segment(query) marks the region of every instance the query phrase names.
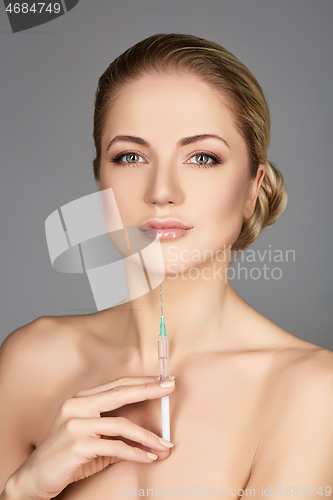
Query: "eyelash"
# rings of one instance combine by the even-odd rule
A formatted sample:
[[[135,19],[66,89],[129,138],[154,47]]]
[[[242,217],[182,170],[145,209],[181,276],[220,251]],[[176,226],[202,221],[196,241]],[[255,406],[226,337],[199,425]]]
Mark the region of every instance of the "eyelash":
[[[188,159],[191,159],[197,156],[207,156],[207,157],[212,159],[214,161],[202,165],[195,163],[191,163],[190,161],[190,164],[194,164],[198,166],[200,168],[213,168],[217,165],[222,164],[222,161],[218,156],[208,152],[204,151],[198,151]],[[131,165],[135,165],[143,162],[133,162],[133,163],[121,161],[121,159],[125,156],[132,154],[139,156],[141,159],[141,156],[137,153],[133,151],[128,151],[130,152],[123,152],[117,155],[112,159],[111,158],[111,163],[120,164],[124,167]]]

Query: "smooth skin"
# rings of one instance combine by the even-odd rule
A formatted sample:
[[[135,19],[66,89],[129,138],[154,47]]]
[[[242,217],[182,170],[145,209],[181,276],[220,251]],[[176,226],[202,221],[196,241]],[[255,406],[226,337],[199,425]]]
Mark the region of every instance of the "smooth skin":
[[[174,218],[193,228],[183,238],[161,242],[166,275],[162,285],[164,312],[170,346],[170,366],[177,383],[174,388],[162,389],[151,376],[158,373],[157,344],[160,308],[158,288],[132,302],[86,316],[42,317],[9,335],[1,348],[0,369],[0,399],[6,411],[0,413],[0,489],[10,479],[1,498],[47,498],[50,494],[61,500],[110,499],[147,488],[166,487],[174,490],[193,487],[225,489],[225,496],[242,497],[241,488],[255,490],[255,497],[263,497],[262,488],[271,488],[270,499],[281,499],[278,488],[290,488],[294,495],[323,499],[333,484],[333,353],[287,333],[249,306],[224,278],[229,262],[216,257],[218,252],[232,244],[238,236],[243,219],[251,216],[266,168],[260,164],[255,179],[249,176],[246,144],[235,125],[232,112],[218,93],[192,75],[144,75],[123,87],[110,111],[102,139],[100,189],[112,188],[124,226],[140,225],[153,218]],[[170,396],[171,437],[174,447],[170,449],[157,445],[161,433],[160,397]],[[146,457],[149,450],[159,455],[156,461]],[[127,136],[119,140],[111,142],[116,136]],[[190,495],[199,498],[199,489]]]

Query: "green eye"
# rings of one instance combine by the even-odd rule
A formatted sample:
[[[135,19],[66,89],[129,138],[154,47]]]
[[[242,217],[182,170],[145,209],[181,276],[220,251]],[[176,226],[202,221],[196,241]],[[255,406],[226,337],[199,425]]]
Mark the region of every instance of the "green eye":
[[[202,154],[198,154],[200,155],[196,155],[195,158],[198,163],[204,165],[208,163],[209,157],[208,155]]]
[[[215,155],[211,153],[205,152],[199,152],[191,157],[189,162],[188,163],[195,165],[196,165],[200,168],[212,168],[222,163],[221,159]]]
[[[126,162],[129,163],[137,163],[139,160],[140,156],[136,154],[132,153],[125,155]]]
[[[127,153],[121,153],[116,156],[112,159],[110,161],[115,164],[125,166],[132,165],[141,164],[145,163],[145,160],[138,154],[133,152],[129,152]]]

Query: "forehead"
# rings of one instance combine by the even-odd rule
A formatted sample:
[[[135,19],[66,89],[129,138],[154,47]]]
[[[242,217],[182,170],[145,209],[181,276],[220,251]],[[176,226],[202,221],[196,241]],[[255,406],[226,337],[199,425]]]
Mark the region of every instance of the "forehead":
[[[108,113],[102,141],[102,145],[111,138],[111,135],[119,134],[136,135],[158,141],[170,139],[178,141],[180,137],[188,136],[205,133],[222,134],[229,144],[242,139],[236,127],[233,114],[225,102],[225,96],[207,84],[196,77],[191,75],[149,74],[141,77],[124,85],[118,92]]]

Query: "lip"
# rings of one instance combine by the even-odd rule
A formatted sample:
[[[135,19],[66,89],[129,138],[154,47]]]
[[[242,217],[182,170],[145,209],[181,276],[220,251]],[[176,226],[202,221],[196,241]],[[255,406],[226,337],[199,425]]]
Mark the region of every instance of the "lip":
[[[140,230],[145,231],[147,227],[157,229],[164,229],[175,228],[186,229],[190,229],[192,228],[176,220],[171,219],[165,220],[160,220],[154,219],[146,222],[140,226]]]
[[[181,237],[186,235],[192,227],[187,226],[179,221],[171,219],[165,220],[159,220],[155,219],[146,222],[139,227],[139,230],[143,232],[145,236],[151,239],[166,240],[177,239]]]

